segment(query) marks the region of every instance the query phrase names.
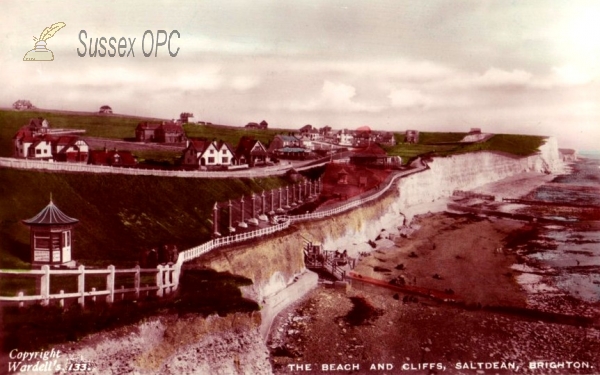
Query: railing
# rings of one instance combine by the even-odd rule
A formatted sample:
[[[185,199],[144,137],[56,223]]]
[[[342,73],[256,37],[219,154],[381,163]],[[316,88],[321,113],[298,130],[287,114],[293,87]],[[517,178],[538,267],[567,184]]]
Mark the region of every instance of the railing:
[[[23,306],[26,301],[39,302],[43,305],[48,305],[51,300],[58,300],[60,306],[64,306],[65,299],[71,299],[76,298],[80,305],[84,306],[86,298],[96,301],[96,297],[104,297],[107,303],[115,302],[115,296],[119,296],[123,299],[126,293],[133,293],[136,299],[144,292],[149,293],[154,291],[159,298],[177,289],[179,272],[174,264],[166,265],[160,265],[155,269],[142,269],[138,266],[132,269],[116,269],[111,265],[106,269],[86,269],[82,264],[76,269],[52,269],[47,265],[42,266],[40,270],[30,270],[26,271],[14,270],[0,270],[0,276],[8,275],[34,278],[39,279],[38,295],[26,295],[21,291],[15,296],[0,296],[0,302],[18,302],[19,306]],[[63,289],[57,294],[51,294],[51,276],[73,276],[77,278],[77,292],[65,293]],[[86,289],[86,276],[106,276],[105,289],[98,290],[94,287]],[[120,289],[116,287],[116,275],[133,275],[133,285],[126,288],[122,284]],[[145,286],[141,285],[142,274],[154,274],[155,285]]]
[[[169,177],[198,178],[246,178],[266,177],[276,175],[283,175],[292,167],[298,171],[313,168],[327,164],[328,161],[312,163],[302,166],[282,165],[269,167],[238,170],[218,171],[178,170],[152,169],[129,167],[117,167],[76,163],[43,161],[39,160],[23,159],[0,157],[0,167],[20,169],[45,170],[54,171],[92,173],[119,174],[148,176]]]
[[[156,291],[156,296],[164,296],[178,288],[180,274],[183,263],[192,260],[217,248],[272,234],[287,228],[293,223],[315,219],[320,219],[347,211],[381,197],[399,178],[423,171],[429,167],[425,163],[422,166],[413,170],[397,173],[388,177],[385,183],[374,193],[369,192],[364,196],[341,205],[332,209],[300,215],[286,216],[278,216],[284,221],[272,226],[238,234],[216,238],[190,249],[180,252],[176,263],[165,266],[160,265],[155,269],[141,269],[137,267],[133,269],[117,270],[113,266],[109,266],[107,270],[86,270],[82,265],[76,270],[52,270],[47,266],[43,266],[41,270],[0,270],[0,275],[41,276],[40,295],[26,296],[21,293],[15,297],[0,296],[0,301],[17,302],[21,304],[25,301],[42,301],[42,304],[47,304],[50,299],[58,299],[63,306],[65,298],[78,298],[78,302],[83,306],[87,297],[106,296],[107,303],[114,302],[114,294],[134,293],[137,297],[141,291]],[[50,294],[50,275],[78,275],[78,291],[74,293],[68,293]],[[106,289],[85,291],[85,274],[106,275]],[[134,287],[126,289],[115,289],[115,276],[117,274],[134,274]],[[140,273],[156,273],[156,285],[143,288],[139,286]],[[339,277],[344,279],[345,275],[340,273]],[[331,271],[335,273],[335,267]]]

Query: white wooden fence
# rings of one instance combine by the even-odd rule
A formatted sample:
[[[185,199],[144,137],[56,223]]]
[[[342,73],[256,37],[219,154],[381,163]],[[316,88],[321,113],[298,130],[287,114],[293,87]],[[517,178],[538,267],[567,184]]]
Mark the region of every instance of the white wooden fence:
[[[180,170],[151,169],[127,167],[117,167],[76,163],[58,162],[24,159],[0,157],[0,167],[19,169],[71,172],[91,173],[101,174],[118,174],[165,177],[200,178],[251,178],[275,176],[284,174],[292,167],[296,170],[300,171],[324,165],[328,163],[330,159],[325,159],[302,166],[296,167],[283,165],[260,168],[256,168],[240,170],[216,171]]]
[[[214,249],[275,233],[287,228],[293,223],[324,218],[350,210],[381,197],[399,178],[426,170],[428,166],[424,165],[413,170],[393,174],[379,188],[376,192],[368,192],[331,209],[302,215],[284,216],[279,216],[282,222],[268,227],[228,236],[219,237],[187,250],[180,252],[176,263],[164,266],[160,265],[155,269],[141,269],[137,267],[133,269],[116,270],[112,265],[105,270],[95,269],[86,270],[82,265],[76,270],[54,270],[44,265],[41,270],[0,270],[0,275],[12,275],[41,277],[40,295],[26,296],[21,292],[17,296],[11,297],[0,296],[0,302],[17,302],[21,304],[26,301],[39,301],[43,304],[48,304],[51,299],[58,299],[60,304],[64,306],[64,298],[77,298],[79,304],[84,305],[86,297],[93,298],[100,296],[106,296],[106,302],[114,302],[116,294],[134,293],[137,298],[141,292],[156,291],[157,296],[164,296],[177,289],[183,263],[199,257]],[[50,275],[77,275],[78,281],[78,291],[74,293],[68,293],[50,294]],[[106,290],[85,290],[85,275],[106,275]],[[127,288],[115,289],[115,274],[134,274],[134,288]],[[140,286],[140,273],[151,273],[156,274],[156,285],[145,287]]]
[[[25,295],[20,291],[17,296],[0,296],[0,302],[17,302],[22,307],[26,301],[39,302],[43,305],[48,305],[51,300],[58,300],[59,306],[64,306],[65,299],[76,298],[80,305],[84,306],[86,298],[96,301],[96,297],[104,297],[107,303],[115,302],[115,295],[124,300],[126,293],[131,293],[137,299],[144,293],[155,292],[157,296],[164,296],[175,290],[178,284],[178,278],[174,277],[176,267],[173,263],[165,266],[161,265],[154,269],[142,269],[138,266],[132,269],[117,269],[111,265],[104,269],[86,269],[82,264],[76,269],[52,269],[47,265],[42,266],[40,270],[0,270],[0,276],[9,275],[16,277],[33,277],[39,279],[39,295]],[[59,293],[51,294],[51,276],[72,276],[77,278],[77,292],[65,293],[63,289]],[[106,276],[105,289],[98,290],[94,287],[86,289],[86,276]],[[133,285],[117,287],[116,283],[117,275],[133,275]],[[149,274],[154,275],[154,286],[141,286],[141,274]]]

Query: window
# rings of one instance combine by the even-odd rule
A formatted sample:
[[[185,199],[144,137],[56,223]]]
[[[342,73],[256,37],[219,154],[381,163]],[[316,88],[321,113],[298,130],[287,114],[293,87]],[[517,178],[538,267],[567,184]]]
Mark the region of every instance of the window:
[[[63,246],[65,247],[69,247],[71,245],[70,240],[70,231],[67,231],[63,232]]]
[[[228,162],[228,157],[222,157],[222,162],[223,164],[227,164]]]
[[[222,151],[223,154],[226,154],[227,152],[226,148],[225,150],[224,148]]]
[[[209,164],[213,164],[215,162],[215,158],[213,157],[208,157],[208,162]]]
[[[44,154],[47,154],[47,150],[45,148],[43,151]]]
[[[214,149],[210,149],[210,153],[209,151],[210,154],[214,154]]]

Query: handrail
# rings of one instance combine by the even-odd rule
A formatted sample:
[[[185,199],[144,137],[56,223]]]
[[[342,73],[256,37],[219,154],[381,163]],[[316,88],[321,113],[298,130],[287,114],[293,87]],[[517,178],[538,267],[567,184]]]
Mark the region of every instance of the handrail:
[[[396,173],[388,177],[384,186],[380,187],[375,193],[370,192],[366,195],[325,211],[318,211],[308,214],[280,216],[283,222],[264,228],[238,234],[215,238],[204,243],[179,253],[176,263],[167,265],[158,265],[156,269],[142,269],[138,266],[132,269],[125,269],[117,270],[111,265],[106,270],[96,269],[86,270],[82,264],[77,270],[55,270],[46,265],[40,270],[0,270],[0,276],[5,275],[32,276],[41,277],[40,295],[30,296],[24,296],[21,291],[18,296],[0,296],[0,302],[4,301],[17,302],[22,305],[24,301],[41,301],[43,305],[47,305],[50,299],[59,299],[61,306],[64,305],[64,298],[78,298],[78,302],[84,306],[85,297],[93,297],[105,295],[107,302],[114,302],[114,295],[134,292],[137,296],[142,291],[149,291],[156,290],[157,296],[163,296],[177,290],[182,267],[184,263],[199,257],[217,248],[278,232],[287,228],[294,223],[315,219],[320,219],[347,211],[379,198],[389,190],[398,179],[428,169],[428,165],[422,162],[422,166],[414,170]],[[78,293],[68,293],[50,294],[50,275],[78,275]],[[85,291],[85,274],[90,275],[106,275],[106,290]],[[129,274],[135,275],[134,288],[120,289],[115,288],[115,274]],[[156,273],[156,285],[149,287],[140,287],[140,273]],[[0,165],[4,158],[0,158]],[[341,273],[340,277],[346,276]]]

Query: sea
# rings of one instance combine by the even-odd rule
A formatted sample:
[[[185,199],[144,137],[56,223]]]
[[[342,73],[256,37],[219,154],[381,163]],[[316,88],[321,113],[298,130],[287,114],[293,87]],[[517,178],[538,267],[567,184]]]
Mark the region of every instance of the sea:
[[[529,199],[551,203],[540,216],[555,220],[550,223],[540,223],[533,247],[534,251],[528,253],[527,257],[544,268],[554,270],[550,275],[550,285],[579,300],[594,303],[600,301],[600,154],[581,154],[579,160],[571,164],[569,173],[558,176],[548,183],[542,185],[528,195]],[[557,208],[558,204],[568,206]]]

